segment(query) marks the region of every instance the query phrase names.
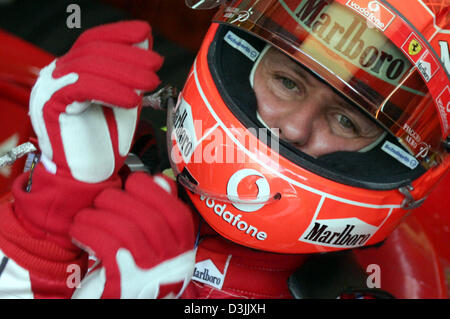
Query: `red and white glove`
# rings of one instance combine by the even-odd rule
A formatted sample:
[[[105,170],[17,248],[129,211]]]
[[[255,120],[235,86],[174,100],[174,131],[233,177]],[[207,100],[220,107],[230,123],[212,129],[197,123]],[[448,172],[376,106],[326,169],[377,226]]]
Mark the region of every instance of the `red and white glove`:
[[[20,271],[10,271],[11,278],[2,280],[13,294],[22,286],[26,296],[43,297],[71,297],[74,288],[66,283],[72,273],[67,271],[69,266],[78,266],[82,276],[87,268],[86,253],[72,242],[69,232],[74,216],[82,209],[90,207],[97,196],[103,189],[121,188],[122,183],[117,173],[123,164],[131,144],[138,119],[141,101],[140,92],[155,89],[160,82],[155,72],[160,68],[163,59],[152,50],[152,39],[149,26],[146,22],[128,21],[99,26],[84,32],[66,55],[57,59],[42,70],[30,96],[30,115],[42,154],[42,162],[37,165],[32,175],[31,191],[27,189],[31,175],[24,173],[16,179],[13,189],[14,203],[0,206],[0,253],[12,260],[8,265],[18,265]],[[159,254],[154,263],[165,259]],[[157,216],[154,225],[159,225]],[[81,242],[86,239],[80,235]]]
[[[115,176],[125,160],[131,145],[138,118],[141,101],[141,92],[154,90],[160,82],[155,72],[161,67],[163,60],[158,54],[152,51],[152,41],[149,24],[141,21],[127,21],[96,27],[86,31],[76,41],[68,53],[41,70],[39,77],[31,93],[30,102],[30,115],[33,127],[37,136],[42,154],[41,159],[47,170],[53,174],[69,176],[78,181],[90,183],[98,183]]]
[[[15,211],[19,219],[35,237],[48,238],[63,246],[71,248],[72,244],[68,235],[68,229],[73,217],[80,209],[91,206],[93,198],[104,188],[114,186],[119,188],[121,183],[117,173],[124,163],[133,139],[141,106],[141,92],[154,90],[161,83],[156,73],[164,59],[152,50],[151,27],[144,21],[126,21],[99,26],[86,31],[79,37],[67,54],[57,59],[40,71],[39,77],[31,93],[29,114],[38,140],[41,153],[41,162],[33,173],[31,193],[24,190],[27,177],[21,178],[20,184],[14,187]]]
[[[193,274],[195,263],[194,243],[195,235],[193,219],[191,211],[176,195],[176,183],[160,175],[154,177],[142,172],[136,172],[128,177],[124,190],[113,188],[106,189],[95,198],[94,207],[82,210],[75,217],[70,230],[73,240],[92,254],[102,263],[93,269],[81,283],[80,288],[74,293],[73,298],[149,298],[179,297],[188,284]]]

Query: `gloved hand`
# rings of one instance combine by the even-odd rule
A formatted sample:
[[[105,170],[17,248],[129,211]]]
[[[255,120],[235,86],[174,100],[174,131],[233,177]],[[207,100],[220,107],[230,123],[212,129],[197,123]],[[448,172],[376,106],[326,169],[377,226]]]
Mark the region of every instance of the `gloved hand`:
[[[21,223],[35,238],[48,239],[67,248],[75,248],[68,236],[68,229],[74,216],[80,209],[91,206],[93,200],[102,189],[109,187],[121,187],[121,182],[117,174],[127,156],[133,137],[141,105],[140,91],[155,89],[160,82],[156,73],[164,60],[156,53],[152,51],[151,27],[144,21],[126,21],[99,26],[86,31],[79,37],[67,54],[57,59],[42,70],[30,96],[30,115],[33,127],[37,136],[41,152],[41,161],[32,174],[31,192],[24,191],[29,178],[27,174],[17,179],[13,191],[15,200],[14,210]]]
[[[83,33],[68,53],[42,69],[30,97],[30,115],[42,154],[42,164],[38,164],[32,174],[24,173],[17,178],[13,186],[14,203],[8,203],[0,207],[0,251],[12,261],[22,276],[10,272],[13,292],[23,289],[25,296],[46,297],[66,297],[72,295],[72,288],[67,284],[71,274],[68,270],[68,266],[78,266],[80,275],[85,274],[87,253],[73,244],[68,232],[75,214],[84,208],[91,207],[94,199],[104,189],[121,188],[121,181],[116,173],[122,165],[132,141],[141,102],[140,91],[155,89],[159,82],[156,72],[161,65],[163,59],[152,50],[152,40],[149,26],[146,22],[127,21],[97,27]],[[8,288],[8,278],[4,282]]]
[[[142,172],[136,172],[128,177],[124,190],[114,188],[106,189],[95,198],[94,207],[82,210],[75,217],[70,232],[73,240],[97,257],[101,264],[86,276],[72,298],[158,298],[179,296],[190,281],[195,265],[194,243],[195,235],[192,216],[188,207],[176,197],[176,186],[173,181],[159,175],[154,177]]]
[[[159,80],[155,72],[161,67],[163,59],[156,53],[152,51],[152,41],[149,24],[139,21],[127,21],[95,27],[83,33],[74,44],[68,53],[41,70],[38,80],[31,93],[30,102],[30,115],[33,127],[37,136],[42,154],[41,161],[49,172],[63,176],[69,176],[76,180],[89,183],[101,182],[115,176],[125,160],[131,145],[138,118],[141,100],[140,91],[152,91],[159,85]]]

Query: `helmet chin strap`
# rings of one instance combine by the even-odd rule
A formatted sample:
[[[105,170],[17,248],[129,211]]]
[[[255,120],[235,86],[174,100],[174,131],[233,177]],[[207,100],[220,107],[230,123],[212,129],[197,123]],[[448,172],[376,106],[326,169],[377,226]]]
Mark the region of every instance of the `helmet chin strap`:
[[[253,89],[254,87],[254,79],[256,70],[261,61],[265,55],[271,47],[271,45],[267,43],[261,52],[257,60],[255,61],[250,73],[249,78],[250,84]],[[382,142],[385,138],[388,132],[384,131],[375,141],[370,144],[365,146],[359,150],[357,151],[362,153],[367,152],[373,149]],[[267,125],[258,112],[259,111],[256,111],[256,115],[258,120],[268,129],[275,135],[278,137],[278,134]]]

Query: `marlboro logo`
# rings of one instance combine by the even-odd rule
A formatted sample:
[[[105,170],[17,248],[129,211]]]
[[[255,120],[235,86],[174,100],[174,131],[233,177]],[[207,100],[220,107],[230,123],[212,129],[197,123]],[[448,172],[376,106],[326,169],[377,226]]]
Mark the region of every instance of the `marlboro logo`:
[[[336,54],[356,67],[364,70],[373,76],[379,79],[396,86],[411,64],[404,54],[393,45],[388,42],[383,34],[374,31],[365,20],[356,15],[350,14],[347,8],[331,4],[324,0],[303,0],[300,4],[285,0],[279,0],[292,18],[313,36]],[[348,6],[355,10],[365,5],[369,5],[369,1],[349,1]],[[392,19],[393,15],[383,18],[385,14],[380,14],[384,27]],[[379,12],[384,12],[384,7],[379,4]],[[371,8],[376,8],[372,4]]]
[[[173,118],[173,131],[174,137],[176,141],[181,154],[185,162],[189,162],[190,159],[198,143],[196,136],[195,128],[192,113],[192,109],[190,105],[183,99],[181,99],[178,106],[177,106],[175,114]]]
[[[429,82],[439,69],[439,64],[432,54],[431,55],[430,51],[426,51],[419,60],[416,65],[419,70],[423,76],[424,80],[427,82]]]
[[[220,272],[211,260],[204,260],[206,261],[198,262],[195,266],[193,275],[193,279],[200,282],[205,283],[216,288],[221,289],[224,281],[225,274]]]
[[[198,247],[196,259],[197,259],[192,279],[193,280],[207,284],[218,289],[221,289],[224,283],[228,268],[232,255],[222,255],[205,249],[201,247]]]
[[[318,206],[314,217],[307,228],[302,232],[298,239],[300,241],[316,245],[339,248],[352,248],[366,245],[371,238],[382,226],[389,217],[392,212],[392,208],[380,207],[365,207],[348,203],[340,202],[338,208],[334,199],[328,198],[323,198]]]
[[[309,227],[299,239],[301,241],[325,246],[346,248],[359,247],[365,245],[370,238],[379,228],[371,225],[370,225],[356,218],[343,218],[345,219],[323,220],[314,220]]]

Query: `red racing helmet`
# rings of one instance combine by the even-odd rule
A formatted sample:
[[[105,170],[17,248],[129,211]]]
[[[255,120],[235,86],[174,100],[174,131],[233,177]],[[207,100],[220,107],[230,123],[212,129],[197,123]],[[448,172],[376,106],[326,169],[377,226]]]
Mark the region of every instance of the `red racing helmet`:
[[[381,242],[392,232],[410,210],[422,203],[433,188],[449,170],[450,72],[450,1],[390,0],[235,0],[223,2],[206,36],[176,105],[168,110],[168,138],[170,161],[179,182],[187,188],[190,199],[207,223],[226,239],[251,248],[280,253],[304,253],[325,252],[371,245]],[[267,128],[258,115],[257,102],[251,81],[251,74],[267,46],[276,48],[304,67],[315,77],[326,84],[385,130],[384,138],[364,152],[338,151],[315,158],[302,152]]]

